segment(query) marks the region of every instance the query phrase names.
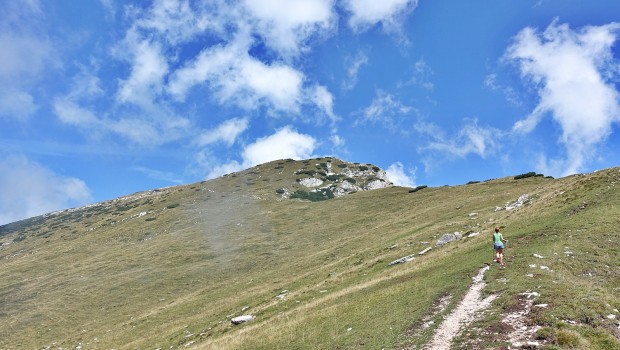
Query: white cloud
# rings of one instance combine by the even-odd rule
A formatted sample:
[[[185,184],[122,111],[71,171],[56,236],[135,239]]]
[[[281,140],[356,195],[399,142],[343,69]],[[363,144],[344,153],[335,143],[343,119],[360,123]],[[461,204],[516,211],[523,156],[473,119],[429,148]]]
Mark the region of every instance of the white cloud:
[[[415,187],[415,170],[411,171],[405,171],[403,164],[400,162],[396,162],[388,167],[386,171],[388,177],[394,184],[398,186],[409,187]]]
[[[316,146],[316,140],[311,136],[299,133],[290,127],[285,127],[278,130],[272,135],[259,139],[254,143],[247,146],[243,152],[244,165],[251,166],[279,159],[291,158],[296,160],[301,159],[310,158]]]
[[[258,104],[263,103],[279,111],[297,112],[301,99],[302,85],[305,78],[301,72],[281,63],[274,63],[268,65],[252,57],[247,53],[248,45],[248,38],[240,33],[235,41],[231,42],[228,46],[217,46],[202,51],[195,60],[175,72],[170,79],[168,91],[179,100],[183,100],[188,90],[197,84],[208,83],[222,103],[232,102],[246,109],[256,108]]]
[[[107,121],[106,124],[109,130],[138,144],[143,145],[158,145],[164,143],[162,139],[162,134],[161,134],[157,124],[150,120],[146,120],[138,118],[125,118],[114,121]]]
[[[92,140],[98,140],[104,137],[118,136],[135,144],[149,147],[161,145],[187,136],[194,133],[191,128],[192,124],[189,119],[178,115],[164,102],[153,100],[147,83],[143,85],[140,81],[149,81],[145,79],[138,78],[126,86],[128,91],[132,90],[129,85],[137,89],[127,93],[128,98],[139,105],[118,105],[114,108],[104,109],[97,109],[101,97],[106,95],[106,91],[102,88],[100,80],[97,76],[96,67],[88,67],[82,69],[73,79],[68,92],[64,95],[56,96],[53,101],[53,111],[62,123],[76,127],[86,136]],[[144,76],[137,74],[133,77]]]
[[[4,90],[0,89],[0,116],[3,116],[20,120],[26,120],[35,113],[38,107],[34,101],[34,98],[28,93],[23,91],[10,89],[11,90]]]
[[[93,112],[78,105],[68,98],[56,98],[54,102],[54,110],[59,119],[64,123],[67,124],[82,128],[96,128],[102,124]]]
[[[355,125],[366,123],[380,124],[389,130],[396,131],[400,129],[400,120],[410,114],[412,108],[398,101],[394,95],[378,90],[376,96],[373,100],[370,106],[363,110],[361,118],[356,121]]]
[[[203,133],[198,138],[198,144],[201,146],[205,146],[219,141],[223,142],[229,146],[233,145],[239,135],[247,129],[249,125],[249,120],[246,118],[236,118],[225,121],[216,128]]]
[[[137,167],[133,167],[130,169],[144,174],[150,178],[164,181],[176,184],[183,184],[184,181],[180,178],[178,174],[144,167]]]
[[[36,100],[34,88],[45,74],[56,69],[61,65],[56,53],[54,44],[48,37],[42,23],[44,15],[39,1],[29,0],[20,2],[8,1],[3,2],[0,16],[0,116],[11,118],[23,121],[32,116],[36,111],[41,103]]]
[[[177,140],[190,132],[191,124],[187,119],[171,114],[165,109],[160,111],[158,115],[150,115],[146,116],[136,115],[125,116],[117,119],[97,115],[92,109],[82,106],[74,100],[76,96],[64,96],[54,99],[54,111],[61,122],[77,127],[87,136],[92,139],[99,139],[105,136],[115,135],[139,145],[150,147],[164,144],[171,141]]]
[[[99,0],[99,1],[106,12],[108,17],[113,19],[115,17],[116,13],[116,7],[114,3],[114,0]]]
[[[347,81],[343,82],[343,90],[350,90],[354,88],[357,83],[358,79],[359,72],[361,67],[368,64],[368,56],[364,53],[360,51],[347,63],[348,68],[347,71]]]
[[[80,179],[60,175],[38,163],[21,156],[11,156],[0,161],[0,201],[0,225],[58,210],[64,209],[74,206],[81,206],[92,200],[91,192],[86,184]]]
[[[311,99],[316,106],[328,117],[331,123],[331,135],[329,138],[335,148],[341,149],[345,145],[345,140],[338,135],[338,129],[337,124],[341,118],[335,114],[333,109],[334,103],[333,95],[329,92],[327,88],[321,85],[315,85],[309,94],[311,94]]]
[[[49,67],[57,67],[57,63],[55,60],[52,45],[47,39],[33,35],[27,35],[12,33],[2,33],[0,36],[0,47],[3,47],[0,51],[0,78],[7,79],[12,78],[17,79],[18,77],[22,79],[34,77],[44,69],[49,69]]]
[[[139,18],[136,22],[136,26],[142,29],[149,30],[155,30],[169,42],[175,44],[191,39],[198,34],[213,26],[216,21],[208,15],[206,11],[202,11],[200,7],[192,8],[189,1],[169,0],[155,0],[152,7],[145,13],[138,9],[134,11]]]
[[[421,87],[431,92],[434,88],[434,84],[431,79],[431,78],[434,73],[433,71],[424,59],[420,59],[413,65],[413,71],[412,75],[410,79],[403,84],[406,85],[413,85]]]
[[[238,35],[237,39],[225,46],[218,45],[202,50],[193,61],[187,63],[182,67],[171,74],[167,88],[168,92],[178,100],[183,101],[188,91],[195,86],[203,83],[212,81],[214,88],[221,88],[220,80],[225,80],[228,74],[233,74],[238,69],[240,57],[246,56],[248,46],[247,37],[243,35]]]
[[[239,81],[225,81],[226,90],[241,92],[246,91],[256,98],[261,99],[266,99],[272,103],[274,107],[280,110],[296,110],[299,102],[303,75],[302,73],[288,66],[279,64],[266,65],[258,60],[248,58],[241,63]],[[232,94],[226,97],[231,98]]]
[[[132,68],[129,78],[120,82],[118,98],[121,102],[131,102],[145,107],[151,105],[154,97],[162,91],[163,85],[163,80],[168,71],[168,64],[159,44],[150,42],[149,40],[140,40],[129,35],[126,44],[132,52]]]
[[[336,134],[332,134],[330,137],[330,141],[332,142],[333,146],[337,148],[341,148],[345,146],[346,142],[346,140],[340,136]]]
[[[454,136],[448,138],[445,134],[438,126],[431,124],[420,123],[416,125],[416,130],[423,134],[428,135],[432,141],[426,146],[420,148],[419,151],[431,151],[441,153],[441,154],[463,158],[471,154],[475,154],[483,158],[496,154],[501,146],[502,132],[497,129],[489,127],[479,126],[476,119],[471,119],[464,125],[459,130]]]
[[[333,112],[334,100],[333,96],[327,88],[321,85],[317,85],[310,91],[311,99],[318,108],[331,120],[333,126],[340,118]]]
[[[484,85],[493,91],[498,91],[502,93],[507,101],[513,105],[520,106],[522,103],[519,97],[513,87],[507,86],[503,86],[498,83],[497,74],[490,74],[485,77]]]
[[[120,136],[138,144],[145,145],[162,144],[161,136],[156,127],[156,124],[148,121],[135,118],[126,118],[118,120],[107,120],[100,118],[91,110],[81,106],[67,97],[57,97],[54,103],[54,110],[60,121],[66,124],[74,126],[82,130],[89,136],[97,139],[106,134],[112,133]]]
[[[60,63],[55,50],[55,44],[49,38],[43,21],[44,17],[40,2],[35,0],[26,1],[4,1],[0,13],[0,57],[0,82],[6,87],[18,88],[38,80],[40,74],[60,67]]]
[[[215,178],[231,173],[243,170],[244,166],[238,162],[234,160],[223,164],[218,164],[217,160],[213,157],[209,156],[204,156],[204,154],[200,152],[197,162],[202,168],[210,169],[209,173],[206,175],[205,179],[211,179]]]
[[[266,44],[273,48],[285,57],[294,56],[304,49],[303,45],[306,40],[314,35],[325,32],[334,25],[335,17],[332,11],[333,0],[245,0],[244,4],[247,9],[257,21],[256,29],[265,39]]]
[[[399,25],[403,18],[411,11],[417,7],[418,0],[384,0],[380,1],[372,0],[345,0],[345,6],[351,14],[349,22],[349,26],[356,31],[363,30],[381,22],[384,28],[388,30],[395,30]]]
[[[619,95],[610,79],[618,65],[613,56],[612,50],[620,24],[616,23],[600,26],[587,26],[577,30],[571,30],[567,24],[558,24],[556,20],[541,34],[532,28],[525,28],[515,37],[514,42],[506,51],[506,58],[517,62],[522,76],[538,89],[539,103],[528,117],[515,123],[513,131],[527,133],[533,130],[546,115],[550,115],[562,129],[561,143],[566,149],[566,159],[552,161],[551,167],[561,171],[562,175],[572,174],[580,171],[596,152],[596,146],[607,138],[611,132],[613,123],[620,121]]]
[[[206,150],[198,154],[196,162],[201,169],[208,169],[207,179],[214,178],[228,173],[237,171],[274,160],[291,158],[297,160],[310,158],[316,147],[317,141],[312,137],[308,135],[300,133],[288,126],[277,130],[274,134],[258,139],[253,143],[248,145],[242,152],[242,162],[233,160],[223,164],[219,163],[215,156]]]
[[[135,43],[145,36],[142,30],[150,29],[164,35],[173,48],[181,40],[203,32],[218,39],[219,43],[206,47],[192,59],[178,62],[179,67],[166,77],[167,83],[165,91],[178,101],[184,101],[189,91],[196,86],[203,86],[209,89],[213,98],[220,104],[231,104],[249,111],[266,106],[268,114],[284,112],[298,114],[304,104],[314,104],[333,120],[337,119],[333,112],[333,96],[319,86],[305,87],[306,76],[291,63],[290,59],[308,50],[309,40],[329,33],[336,26],[335,0],[258,0],[234,2],[218,2],[192,5],[186,1],[157,0],[146,15],[142,15],[137,7],[130,10],[131,16],[138,18],[132,29],[128,31],[125,41]],[[132,76],[125,81],[118,95],[122,98],[137,91],[155,90],[161,80],[159,76],[153,75],[154,79],[137,79],[138,76],[150,76],[145,74],[137,75],[139,64],[135,63]],[[250,53],[255,45],[263,45],[274,50],[272,59],[266,61]],[[166,65],[149,65],[162,68],[159,72],[165,72]],[[156,39],[151,39],[151,47],[155,47]],[[186,25],[199,21],[199,26]],[[134,81],[147,83],[130,84]],[[170,36],[181,38],[175,41]]]
[[[75,99],[79,99],[83,98],[90,99],[94,99],[105,95],[105,92],[101,86],[101,80],[97,77],[93,71],[94,69],[83,68],[81,72],[73,78],[70,91],[68,98]]]

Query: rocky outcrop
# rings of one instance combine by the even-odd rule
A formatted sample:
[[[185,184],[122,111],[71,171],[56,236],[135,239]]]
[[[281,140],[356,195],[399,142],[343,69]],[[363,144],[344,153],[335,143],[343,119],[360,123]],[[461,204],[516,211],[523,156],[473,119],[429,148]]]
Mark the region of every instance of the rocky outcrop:
[[[283,198],[295,198],[316,201],[340,197],[355,192],[379,189],[393,186],[393,183],[389,180],[385,171],[376,166],[369,164],[364,165],[356,163],[349,163],[333,158],[320,158],[314,160],[314,164],[309,161],[303,161],[304,167],[296,170],[294,175],[303,176],[302,178],[298,178],[297,182],[302,188],[280,188],[275,192]]]
[[[299,180],[299,184],[300,184],[306,187],[317,187],[321,186],[324,182],[323,180],[316,178],[306,178]]]
[[[391,185],[391,183],[389,181],[381,179],[377,179],[368,183],[366,187],[367,190],[372,190],[377,189],[390,187]]]
[[[333,188],[333,193],[335,197],[340,197],[350,193],[364,190],[361,186],[357,186],[346,180],[344,180],[336,185],[334,189]]]
[[[507,203],[504,207],[496,207],[495,211],[507,210],[508,211],[521,207],[526,204],[529,203],[530,199],[528,194],[524,194],[520,196],[519,196],[517,200],[516,201],[511,203]]]

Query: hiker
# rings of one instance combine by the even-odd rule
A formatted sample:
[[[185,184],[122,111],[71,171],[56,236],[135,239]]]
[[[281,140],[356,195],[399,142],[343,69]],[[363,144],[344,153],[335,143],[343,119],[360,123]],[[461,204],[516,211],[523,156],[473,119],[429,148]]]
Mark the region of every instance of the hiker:
[[[498,226],[496,229],[495,227],[495,232],[493,235],[493,239],[495,254],[495,258],[496,262],[500,264],[500,265],[504,267],[503,256],[504,243],[507,243],[507,240],[503,238],[503,237]]]

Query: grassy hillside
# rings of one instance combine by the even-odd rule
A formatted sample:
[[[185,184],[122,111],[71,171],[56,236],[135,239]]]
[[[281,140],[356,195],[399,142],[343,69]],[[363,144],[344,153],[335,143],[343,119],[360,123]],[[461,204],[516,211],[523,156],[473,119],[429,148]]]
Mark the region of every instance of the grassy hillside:
[[[182,348],[211,349],[420,349],[431,337],[438,321],[458,303],[481,266],[492,262],[491,227],[504,226],[503,233],[509,240],[506,270],[493,265],[487,275],[486,295],[498,294],[490,309],[456,341],[456,348],[507,348],[509,328],[502,318],[522,304],[521,292],[537,291],[537,307],[526,316],[530,326],[540,327],[535,336],[546,348],[620,349],[620,247],[620,168],[556,179],[538,176],[497,179],[460,186],[420,189],[394,187],[356,192],[340,197],[318,201],[283,198],[283,193],[311,192],[296,180],[309,177],[328,177],[320,171],[324,163],[330,163],[333,169],[374,167],[327,159],[273,162],[206,182],[149,191],[86,207],[47,215],[0,227],[0,349],[159,349]],[[439,247],[435,244],[442,234],[460,232],[465,238]],[[529,195],[523,206],[508,210],[499,210],[525,194]],[[252,314],[254,320],[238,325],[230,324],[231,317]],[[416,253],[414,261],[388,266],[393,260]],[[377,180],[370,174],[353,182],[366,183]],[[298,172],[314,167],[319,171],[313,174]],[[333,176],[324,186],[344,180]],[[428,254],[416,254],[430,246]],[[436,311],[441,301],[447,308]]]

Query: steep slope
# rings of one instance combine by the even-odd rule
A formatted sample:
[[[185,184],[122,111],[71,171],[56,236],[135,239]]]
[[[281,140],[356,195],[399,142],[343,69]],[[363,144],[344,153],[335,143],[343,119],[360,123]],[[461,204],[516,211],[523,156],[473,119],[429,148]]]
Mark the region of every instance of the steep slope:
[[[510,242],[507,270],[491,268],[485,293],[498,295],[490,310],[470,331],[463,334],[456,344],[484,347],[487,343],[508,344],[502,317],[522,304],[519,295],[527,290],[539,293],[537,302],[549,305],[528,316],[528,322],[541,326],[540,343],[555,344],[577,342],[591,348],[618,344],[617,322],[607,317],[620,307],[618,249],[609,243],[618,241],[619,168],[560,179],[533,177],[521,179],[506,178],[453,187],[427,188],[411,193],[410,189],[389,186],[380,169],[371,165],[351,164],[332,158],[303,161],[280,160],[206,182],[145,192],[86,207],[47,215],[0,227],[0,348],[35,348],[130,349],[143,348],[274,349],[418,348],[430,340],[435,328],[429,321],[438,321],[459,302],[480,267],[492,259],[488,229],[501,224]],[[436,243],[444,234],[457,232],[464,238],[438,247]],[[254,316],[250,322],[234,326],[229,320],[243,314]],[[414,254],[413,261],[389,266],[391,261]],[[346,179],[350,194],[337,197]],[[550,270],[529,267],[543,261]],[[384,182],[386,188],[364,191]],[[522,197],[521,206],[509,206]],[[533,254],[545,256],[540,262]]]

